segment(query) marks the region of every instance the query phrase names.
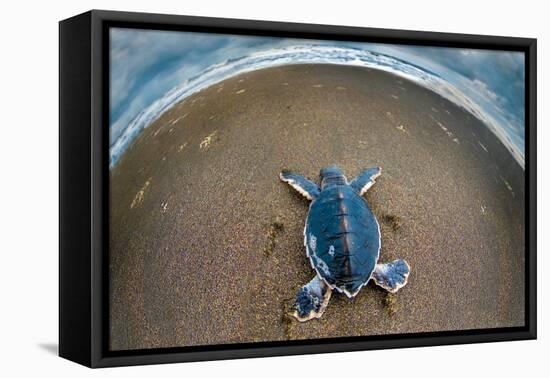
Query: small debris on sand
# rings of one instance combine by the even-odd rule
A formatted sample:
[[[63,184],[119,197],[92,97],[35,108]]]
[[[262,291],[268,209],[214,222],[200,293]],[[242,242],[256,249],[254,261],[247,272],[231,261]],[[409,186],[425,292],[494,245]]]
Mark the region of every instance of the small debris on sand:
[[[187,113],[177,118],[170,123],[170,125],[173,125],[180,121],[180,120],[185,118],[187,115]]]
[[[130,210],[140,205],[143,201],[145,194],[146,191],[150,184],[150,180],[147,180],[143,186],[138,192],[135,196],[130,206]]]
[[[234,93],[237,94],[241,94],[245,92],[247,90],[243,89],[241,89],[236,92]]]
[[[501,180],[505,185],[507,189],[508,189],[512,196],[513,197],[515,197],[515,194],[512,187],[507,180],[506,180],[501,176],[499,174],[499,176]]]
[[[403,132],[408,133],[406,129],[405,129],[403,125],[400,125],[396,127],[397,129]]]
[[[478,141],[478,144],[482,147],[485,152],[488,152],[488,150],[485,145]]]
[[[209,148],[215,137],[217,133],[217,130],[216,130],[202,140],[199,146],[201,148],[199,149],[205,150]]]

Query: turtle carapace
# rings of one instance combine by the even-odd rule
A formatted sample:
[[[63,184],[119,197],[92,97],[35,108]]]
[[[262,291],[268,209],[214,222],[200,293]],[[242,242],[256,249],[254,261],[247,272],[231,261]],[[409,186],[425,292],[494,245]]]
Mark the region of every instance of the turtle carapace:
[[[381,174],[381,167],[367,169],[349,183],[339,167],[324,167],[320,172],[321,185],[288,171],[283,171],[279,178],[290,185],[311,202],[304,230],[304,241],[307,256],[317,275],[299,290],[294,307],[294,315],[300,322],[321,317],[327,305],[333,289],[351,298],[355,297],[363,286],[373,279],[375,283],[391,293],[396,292],[407,283],[410,268],[405,260],[397,260],[384,264],[378,264],[381,241],[380,228],[375,216],[362,196],[374,183],[376,178]]]

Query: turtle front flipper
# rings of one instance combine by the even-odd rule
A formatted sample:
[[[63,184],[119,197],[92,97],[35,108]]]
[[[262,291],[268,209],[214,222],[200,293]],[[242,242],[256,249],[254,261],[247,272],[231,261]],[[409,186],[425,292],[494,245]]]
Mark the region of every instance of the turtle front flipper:
[[[377,167],[373,168],[370,168],[363,171],[363,172],[350,182],[350,186],[360,195],[362,195],[375,183],[375,179],[381,174],[381,167]]]
[[[375,269],[372,274],[372,278],[377,285],[392,293],[394,293],[407,284],[408,278],[410,271],[410,267],[406,261],[401,259],[399,259],[390,263],[382,264],[377,264]]]
[[[280,179],[290,185],[301,194],[309,200],[313,200],[318,197],[320,193],[320,189],[318,185],[303,177],[286,170],[284,170],[279,174]]]
[[[320,318],[323,314],[330,299],[332,290],[318,275],[307,284],[302,287],[298,292],[294,306],[293,316],[301,322],[304,322],[316,318]]]

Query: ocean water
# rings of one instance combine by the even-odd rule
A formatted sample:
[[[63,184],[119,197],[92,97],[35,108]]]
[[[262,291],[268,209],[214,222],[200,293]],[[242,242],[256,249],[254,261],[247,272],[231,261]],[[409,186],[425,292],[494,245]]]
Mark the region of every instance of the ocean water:
[[[416,65],[394,57],[358,48],[321,45],[297,45],[282,48],[270,49],[214,64],[195,76],[175,87],[142,111],[128,124],[116,140],[111,140],[110,151],[110,168],[114,167],[127,148],[138,136],[142,131],[178,102],[205,88],[237,75],[264,68],[294,64],[329,64],[358,66],[386,71],[414,82],[440,95],[466,110],[479,119],[492,131],[509,150],[519,164],[524,167],[524,152],[523,141],[512,138],[513,134],[505,118],[474,101],[455,86],[435,73]]]

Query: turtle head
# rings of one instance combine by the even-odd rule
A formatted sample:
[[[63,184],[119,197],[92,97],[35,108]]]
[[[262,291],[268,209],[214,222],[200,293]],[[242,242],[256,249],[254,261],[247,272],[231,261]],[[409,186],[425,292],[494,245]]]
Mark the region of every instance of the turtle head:
[[[342,171],[339,167],[335,166],[324,167],[320,172],[321,184],[321,190],[329,186],[336,185],[341,185],[346,184],[346,179]]]

